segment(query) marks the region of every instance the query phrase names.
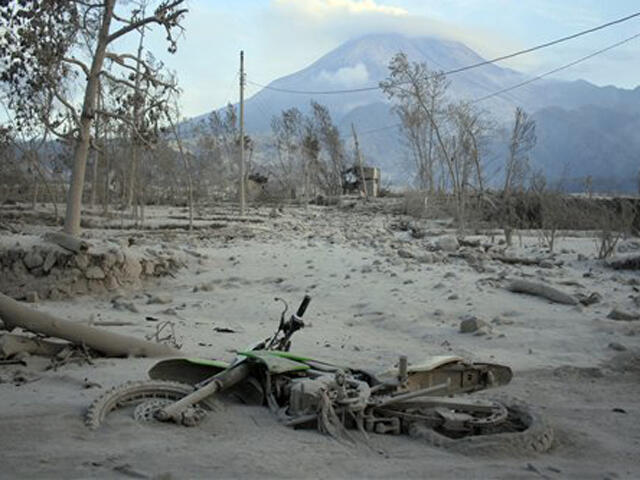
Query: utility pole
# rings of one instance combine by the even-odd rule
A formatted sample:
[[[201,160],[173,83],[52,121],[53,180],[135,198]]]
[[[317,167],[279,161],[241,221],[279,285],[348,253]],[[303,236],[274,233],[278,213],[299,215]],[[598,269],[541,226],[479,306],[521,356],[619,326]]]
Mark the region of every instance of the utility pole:
[[[245,214],[245,205],[246,201],[245,196],[245,171],[244,148],[244,84],[245,80],[244,67],[244,52],[240,50],[240,91],[239,114],[240,144],[240,167],[239,190],[240,213],[243,217]]]
[[[365,199],[368,199],[368,195],[366,182],[362,160],[361,153],[360,154],[359,144],[357,136],[353,122],[351,125],[355,146],[356,153],[356,157],[358,162],[360,176],[362,184],[362,190],[364,194]]]

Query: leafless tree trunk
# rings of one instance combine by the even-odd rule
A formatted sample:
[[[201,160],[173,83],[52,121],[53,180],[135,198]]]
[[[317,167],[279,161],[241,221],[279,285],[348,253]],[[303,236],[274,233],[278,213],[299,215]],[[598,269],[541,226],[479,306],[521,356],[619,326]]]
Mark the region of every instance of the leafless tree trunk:
[[[109,42],[109,31],[113,15],[115,0],[105,0],[105,6],[99,31],[96,48],[90,69],[87,76],[87,86],[85,90],[84,98],[80,120],[79,131],[74,153],[72,177],[68,195],[64,227],[64,231],[71,235],[78,235],[80,231],[80,223],[82,203],[82,199],[87,157],[91,138],[90,133],[92,121],[95,115],[99,77],[105,57],[107,46]]]
[[[512,240],[512,231],[516,222],[513,201],[513,192],[518,189],[522,192],[530,168],[529,164],[528,155],[536,143],[535,123],[521,107],[517,107],[514,114],[514,120],[509,142],[508,155],[505,164],[505,176],[502,199],[502,210],[503,226],[506,242],[510,247]]]

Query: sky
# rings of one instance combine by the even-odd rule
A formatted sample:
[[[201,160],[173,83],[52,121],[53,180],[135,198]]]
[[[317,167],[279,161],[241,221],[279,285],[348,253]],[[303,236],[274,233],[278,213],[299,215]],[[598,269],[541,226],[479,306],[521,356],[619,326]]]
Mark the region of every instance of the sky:
[[[411,36],[434,35],[463,42],[485,58],[492,58],[583,30],[640,11],[638,0],[239,0],[187,0],[189,11],[183,23],[185,29],[174,55],[167,54],[163,35],[160,30],[149,35],[148,48],[176,72],[182,89],[182,116],[189,117],[208,112],[238,98],[239,51],[245,51],[245,68],[248,79],[263,84],[304,68],[345,41],[366,34],[395,32]],[[500,64],[533,75],[547,71],[617,42],[640,32],[640,16],[627,22],[554,47],[516,58]],[[570,80],[581,78],[596,84],[630,88],[640,85],[640,38],[559,74],[555,78]],[[256,93],[258,88],[248,85],[246,96]],[[125,42],[119,47],[128,48]]]

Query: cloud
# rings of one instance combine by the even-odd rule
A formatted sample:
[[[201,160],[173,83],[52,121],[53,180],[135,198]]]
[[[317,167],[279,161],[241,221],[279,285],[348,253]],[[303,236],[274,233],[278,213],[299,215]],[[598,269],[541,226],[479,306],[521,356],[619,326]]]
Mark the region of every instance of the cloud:
[[[410,36],[433,36],[460,41],[484,55],[496,55],[504,52],[495,48],[505,44],[505,38],[491,30],[458,25],[447,20],[414,13],[407,9],[393,6],[388,6],[373,0],[272,0],[268,14],[264,17],[266,29],[272,39],[281,44],[283,37],[298,38],[296,42],[285,42],[291,49],[317,52],[320,46],[325,52],[345,41],[360,36],[373,33],[398,33]]]
[[[334,72],[329,72],[325,70],[321,71],[319,78],[322,82],[326,82],[338,87],[348,88],[365,84],[370,80],[367,68],[363,63],[359,63],[352,67],[343,67]]]
[[[294,9],[301,13],[318,17],[339,14],[366,14],[371,13],[395,16],[403,16],[408,14],[407,10],[399,7],[388,6],[379,4],[372,0],[275,0],[275,6]]]

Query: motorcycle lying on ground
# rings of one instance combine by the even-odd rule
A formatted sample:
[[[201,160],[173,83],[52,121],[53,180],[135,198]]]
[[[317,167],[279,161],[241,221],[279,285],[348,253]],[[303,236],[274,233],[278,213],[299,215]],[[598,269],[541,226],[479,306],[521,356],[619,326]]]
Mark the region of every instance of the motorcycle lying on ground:
[[[511,399],[487,399],[461,395],[507,384],[512,379],[512,371],[508,366],[486,363],[471,363],[454,356],[435,357],[421,365],[408,365],[406,356],[400,356],[397,368],[381,374],[374,374],[362,369],[332,364],[290,352],[292,334],[305,326],[302,319],[311,298],[306,295],[296,313],[286,319],[287,302],[275,334],[247,350],[239,352],[231,363],[197,358],[176,358],[159,361],[148,372],[151,380],[128,382],[106,392],[92,403],[86,414],[86,425],[96,430],[113,410],[130,407],[136,420],[173,422],[188,426],[195,426],[215,408],[217,395],[232,396],[250,404],[268,405],[283,424],[298,428],[316,428],[337,438],[353,441],[352,431],[357,428],[367,439],[368,433],[406,434],[430,444],[465,453],[500,451],[509,454],[545,452],[553,445],[553,431],[544,418],[524,403]]]

